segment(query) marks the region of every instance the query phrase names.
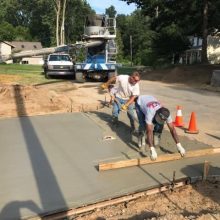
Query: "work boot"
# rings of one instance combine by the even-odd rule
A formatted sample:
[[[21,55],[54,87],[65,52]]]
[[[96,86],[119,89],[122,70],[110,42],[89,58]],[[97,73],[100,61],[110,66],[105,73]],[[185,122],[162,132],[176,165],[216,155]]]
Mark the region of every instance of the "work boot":
[[[154,133],[153,138],[155,148],[156,147],[160,146],[161,136],[161,134],[159,133]]]

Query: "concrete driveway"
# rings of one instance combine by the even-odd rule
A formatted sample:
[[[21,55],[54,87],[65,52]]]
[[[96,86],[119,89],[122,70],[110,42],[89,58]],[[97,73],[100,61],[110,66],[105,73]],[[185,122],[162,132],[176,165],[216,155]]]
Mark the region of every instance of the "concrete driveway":
[[[129,134],[128,120],[125,114],[120,115],[121,124],[117,128],[111,125],[111,109],[105,108],[100,111],[84,113],[62,114],[4,119],[0,119],[0,144],[1,148],[0,161],[0,219],[17,219],[65,210],[71,207],[76,207],[143,190],[167,183],[172,179],[173,171],[176,170],[176,178],[188,176],[198,176],[202,175],[203,164],[205,160],[211,161],[210,174],[220,175],[219,155],[183,160],[160,164],[155,164],[103,172],[97,170],[98,163],[102,161],[122,160],[142,156],[136,151],[137,141],[136,137]],[[189,116],[191,110],[198,112],[199,127],[201,132],[196,137],[189,135],[180,138],[187,150],[211,147],[213,142],[217,148],[220,135],[219,124],[209,125],[216,120],[215,116],[220,106],[218,94],[205,93],[195,90],[190,91],[183,88],[162,84],[144,81],[141,85],[143,94],[153,94],[164,102],[168,107],[173,109],[174,114],[176,105],[182,105],[185,117]],[[164,154],[166,148],[170,152],[176,152],[175,145],[172,141],[169,133],[165,130],[162,142],[163,148],[157,150],[159,154]],[[105,136],[111,136],[114,138],[105,140]],[[182,130],[177,129],[179,133],[185,135]],[[202,124],[206,130],[201,130]]]

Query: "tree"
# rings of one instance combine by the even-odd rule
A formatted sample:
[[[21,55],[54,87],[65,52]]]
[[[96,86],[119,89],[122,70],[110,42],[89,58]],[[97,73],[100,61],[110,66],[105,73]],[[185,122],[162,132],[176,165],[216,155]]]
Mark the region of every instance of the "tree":
[[[65,43],[65,20],[66,4],[66,0],[53,0],[54,2],[55,9],[56,13],[56,38],[57,46],[62,45]]]
[[[2,22],[0,25],[0,41],[10,41],[14,40],[16,35],[15,36],[15,31],[13,26],[10,24],[6,22]]]
[[[115,7],[111,5],[110,7],[105,9],[105,14],[108,15],[108,16],[113,18],[116,17],[117,11],[116,12]]]
[[[76,41],[82,40],[82,36],[84,32],[84,28],[86,16],[90,15],[91,14],[95,14],[95,10],[94,12],[86,1],[78,0],[68,0],[66,10],[65,30],[66,34],[66,44],[73,43]]]
[[[117,18],[117,26],[119,31],[120,31],[123,44],[123,51],[124,59],[128,61],[130,61],[130,36],[132,36],[133,48],[132,46],[133,62],[135,64],[142,64],[149,65],[149,61],[148,57],[150,57],[152,40],[153,40],[154,36],[154,31],[153,33],[150,29],[150,25],[149,18],[145,16],[142,15],[141,10],[136,10],[135,12],[128,16],[124,15],[118,15]]]
[[[203,43],[202,50],[203,48],[202,57],[202,61],[207,63],[207,38],[208,34],[212,34],[214,30],[219,28],[219,22],[217,22],[220,16],[220,0],[204,0],[200,1],[194,0],[187,0],[183,1],[177,0],[169,1],[171,0],[121,0],[129,3],[136,3],[138,7],[140,7],[146,15],[150,16],[152,21],[152,28],[159,34],[163,28],[172,24],[179,28],[176,29],[185,36],[192,35],[201,36],[203,39]]]

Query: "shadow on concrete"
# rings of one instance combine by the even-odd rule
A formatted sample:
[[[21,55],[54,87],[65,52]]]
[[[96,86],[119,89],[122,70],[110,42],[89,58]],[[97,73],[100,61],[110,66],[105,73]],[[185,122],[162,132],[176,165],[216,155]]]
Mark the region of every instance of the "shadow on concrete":
[[[25,140],[28,153],[32,168],[35,178],[41,204],[41,209],[32,201],[12,201],[4,206],[0,214],[0,219],[18,219],[22,218],[20,210],[24,208],[28,209],[34,212],[38,215],[44,214],[48,212],[52,212],[64,210],[67,208],[66,202],[59,186],[50,164],[34,128],[29,117],[20,117],[19,119],[23,135]],[[21,89],[19,85],[15,85],[14,88],[15,99],[17,110],[18,115],[26,115],[25,103],[21,93]],[[53,210],[53,204],[58,204],[61,210]]]
[[[22,218],[20,211],[20,210],[25,209],[27,209],[33,212],[34,213],[38,214],[42,212],[42,211],[32,200],[29,200],[25,201],[13,201],[2,208],[0,215],[0,219],[20,219]],[[9,217],[12,215],[13,215],[12,218]]]
[[[119,120],[117,125],[113,124],[111,120],[111,116],[109,114],[102,112],[101,112],[94,111],[90,113],[92,113],[96,115],[102,120],[108,123],[106,124],[110,127],[112,131],[116,133],[119,138],[129,147],[134,150],[138,152],[137,142],[136,142],[132,139],[135,138],[137,139],[137,135],[135,134],[131,134],[130,130],[130,126],[129,126],[125,123]],[[123,114],[122,112],[119,114]]]
[[[35,84],[33,85],[37,87],[38,86],[47,85],[61,83],[65,81],[63,80],[58,80],[60,81],[56,80],[58,81],[50,81],[42,83]]]
[[[205,133],[205,134],[214,138],[220,140],[220,137],[207,133]]]

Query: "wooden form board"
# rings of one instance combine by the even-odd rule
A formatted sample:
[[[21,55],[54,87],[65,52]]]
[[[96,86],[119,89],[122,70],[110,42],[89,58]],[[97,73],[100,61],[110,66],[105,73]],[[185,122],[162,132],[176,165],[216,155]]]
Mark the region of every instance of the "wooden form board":
[[[162,155],[158,156],[157,160],[153,161],[149,158],[140,158],[127,160],[117,161],[115,162],[101,163],[98,165],[99,171],[102,171],[115,169],[127,167],[136,166],[141,165],[158,163],[177,160],[183,159],[182,158],[179,153],[173,153],[175,154],[170,154]],[[209,155],[220,153],[220,148],[209,148],[207,149],[195,150],[191,151],[187,151],[185,156],[183,157],[186,158],[190,158]]]

